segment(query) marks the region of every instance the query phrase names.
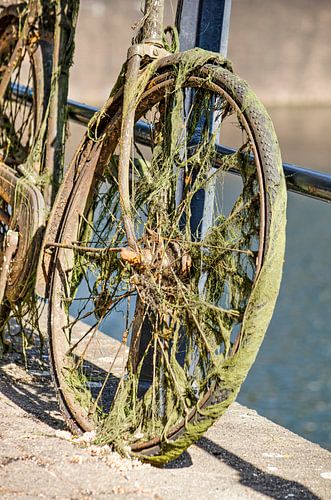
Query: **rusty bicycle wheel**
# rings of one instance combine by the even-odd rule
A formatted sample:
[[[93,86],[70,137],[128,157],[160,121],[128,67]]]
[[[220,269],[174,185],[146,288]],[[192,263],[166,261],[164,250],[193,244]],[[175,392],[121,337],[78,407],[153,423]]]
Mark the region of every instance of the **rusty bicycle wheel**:
[[[14,168],[25,163],[38,135],[46,109],[50,92],[50,88],[52,65],[52,54],[53,46],[52,35],[43,28],[39,28],[37,22],[28,30],[24,39],[22,32],[28,12],[28,5],[22,2],[17,5],[12,5],[2,9],[0,15],[0,160]]]
[[[19,167],[23,168],[23,173],[27,173],[31,167],[35,169],[36,173],[40,173],[42,166],[39,151],[29,163],[29,168],[24,170],[26,164],[35,144],[40,131],[47,107],[50,88],[52,65],[52,35],[44,28],[40,28],[37,19],[25,30],[25,22],[29,13],[27,3],[18,2],[0,9],[0,260],[2,268],[10,230],[18,232],[18,241],[8,275],[3,277],[0,286],[0,301],[5,300],[0,306],[1,333],[5,329],[8,322],[12,305],[25,296],[27,292],[32,290],[32,278],[40,246],[41,234],[45,216],[45,208],[42,197],[37,188],[18,173]]]
[[[129,248],[123,225],[117,178],[117,148],[120,138],[123,91],[118,89],[89,128],[64,181],[63,193],[72,185],[56,241],[48,243],[53,254],[49,299],[49,340],[54,379],[62,409],[71,429],[85,431],[96,430],[96,442],[112,444],[117,451],[159,464],[176,457],[202,434],[225,410],[235,398],[260,346],[273,310],[279,286],[284,249],[285,207],[285,187],[278,145],[270,118],[247,84],[221,64],[202,64],[192,53],[170,57],[158,63],[153,76],[143,84],[143,90],[137,99],[136,119],[146,145],[133,143],[130,176],[130,213],[139,248]],[[230,146],[215,152],[215,143],[219,141]]]

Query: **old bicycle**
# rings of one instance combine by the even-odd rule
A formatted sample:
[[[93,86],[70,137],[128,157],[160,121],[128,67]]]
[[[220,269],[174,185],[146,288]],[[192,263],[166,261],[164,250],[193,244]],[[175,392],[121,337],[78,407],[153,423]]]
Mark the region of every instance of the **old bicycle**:
[[[202,434],[234,400],[258,350],[271,317],[279,286],[284,250],[285,208],[285,187],[278,144],[270,118],[246,82],[235,75],[229,62],[219,55],[198,49],[177,53],[176,34],[171,30],[162,31],[163,0],[147,0],[143,17],[123,68],[107,102],[92,120],[62,180],[65,111],[69,67],[72,57],[74,30],[79,2],[59,0],[51,2],[33,1],[5,8],[1,14],[1,151],[0,186],[3,247],[1,279],[2,315],[7,317],[31,307],[36,292],[46,297],[49,350],[54,382],[65,418],[72,431],[97,430],[97,443],[110,443],[121,452],[160,464],[178,455]],[[207,201],[201,220],[194,213],[194,200],[203,193]],[[24,75],[27,97],[33,100],[30,109],[16,96]],[[214,147],[233,129],[231,148]],[[231,195],[228,185],[233,169],[241,174]],[[139,145],[134,136],[134,125],[144,132]]]

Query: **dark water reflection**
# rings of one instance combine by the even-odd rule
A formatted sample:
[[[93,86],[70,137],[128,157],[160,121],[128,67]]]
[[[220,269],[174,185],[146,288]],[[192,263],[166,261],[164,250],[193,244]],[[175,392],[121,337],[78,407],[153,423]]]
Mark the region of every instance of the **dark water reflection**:
[[[282,286],[274,316],[256,362],[242,388],[239,398],[240,402],[254,408],[267,417],[309,439],[331,450],[331,276],[330,253],[331,244],[330,205],[297,195],[289,194],[286,256]],[[295,108],[270,110],[279,138],[284,160],[299,163],[309,168],[315,168],[331,173],[331,108]]]
[[[239,401],[258,411],[272,420],[325,447],[331,449],[331,307],[331,277],[330,254],[331,242],[330,205],[297,195],[289,194],[286,258],[282,285],[275,313],[257,360],[241,390]],[[308,167],[331,172],[331,108],[279,108],[270,110],[279,138],[284,160]],[[73,126],[68,158],[83,132],[83,127]]]
[[[290,194],[288,201],[288,216],[286,258],[280,295],[272,321],[256,362],[242,388],[239,398],[240,402],[258,410],[262,414],[307,438],[331,449],[331,347],[330,336],[331,314],[331,283],[330,260],[331,237],[330,224],[330,206],[310,199]]]

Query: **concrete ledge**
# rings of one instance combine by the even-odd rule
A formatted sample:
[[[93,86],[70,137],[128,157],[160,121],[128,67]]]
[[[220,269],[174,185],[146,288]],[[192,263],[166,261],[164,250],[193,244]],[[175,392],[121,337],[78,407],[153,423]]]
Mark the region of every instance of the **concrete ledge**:
[[[51,387],[48,373],[38,371],[28,374],[16,365],[9,362],[0,364],[0,495],[2,499],[47,497],[52,498],[133,498],[228,499],[265,498],[326,499],[331,498],[331,454],[326,450],[261,417],[254,411],[234,403],[228,412],[201,440],[178,459],[161,470],[127,460],[123,460],[106,448],[101,450],[91,446],[83,449],[73,444],[64,428]]]

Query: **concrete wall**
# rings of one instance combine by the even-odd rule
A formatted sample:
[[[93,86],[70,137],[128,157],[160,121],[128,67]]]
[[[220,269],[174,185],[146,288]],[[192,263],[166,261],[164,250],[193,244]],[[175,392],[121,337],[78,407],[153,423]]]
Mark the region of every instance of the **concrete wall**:
[[[331,0],[233,0],[230,36],[229,54],[241,75],[248,80],[263,100],[269,103],[331,103]]]
[[[234,62],[236,71],[244,78],[248,80],[261,98],[268,104],[310,104],[331,103],[331,0],[233,0],[229,46],[229,56]],[[106,97],[124,58],[132,35],[131,25],[140,18],[140,0],[81,0],[81,8],[78,25],[75,64],[72,71],[71,96],[79,100],[100,104]],[[176,0],[166,0],[167,22],[172,23]]]

